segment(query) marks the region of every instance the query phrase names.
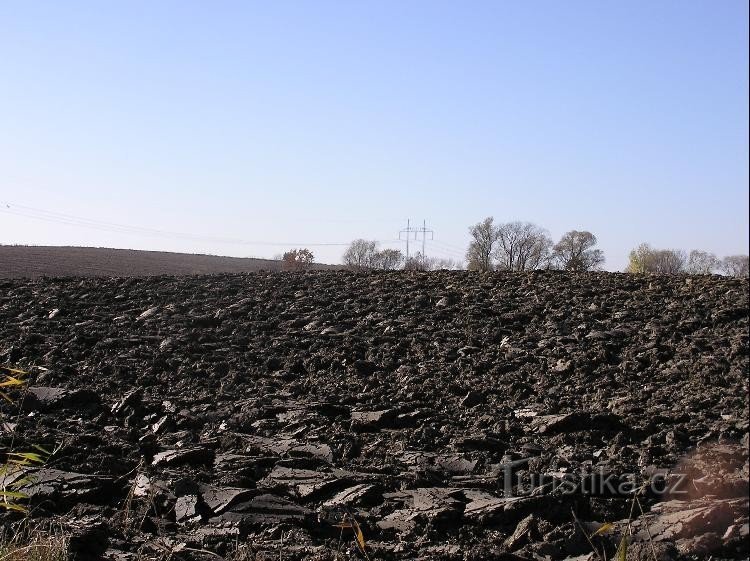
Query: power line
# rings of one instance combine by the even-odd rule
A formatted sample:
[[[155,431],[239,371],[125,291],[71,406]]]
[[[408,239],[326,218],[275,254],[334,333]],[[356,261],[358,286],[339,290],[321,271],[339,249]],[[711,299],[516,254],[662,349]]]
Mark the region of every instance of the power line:
[[[463,250],[454,249],[453,247],[440,241],[434,240],[431,242],[439,249],[444,252],[453,254],[458,257],[463,258],[465,257],[465,251]]]
[[[164,237],[189,241],[196,241],[245,245],[288,246],[348,246],[350,242],[276,242],[247,240],[235,238],[228,238],[208,236],[201,236],[185,233],[116,223],[82,217],[8,202],[4,202],[0,208],[0,212],[46,222],[62,224],[111,232]]]
[[[449,258],[453,260],[460,261],[465,261],[465,254],[441,247],[436,242],[432,242],[430,251],[432,255],[434,253],[444,258]]]
[[[467,248],[458,246],[442,241],[437,241],[434,243],[437,243],[451,250],[463,253],[467,250],[465,249]]]
[[[151,237],[158,237],[196,242],[285,247],[301,246],[318,247],[342,247],[350,245],[350,242],[296,242],[262,241],[199,235],[140,226],[136,226],[94,219],[4,201],[0,206],[0,212],[30,219],[69,226],[123,234],[128,234]],[[463,250],[459,250],[447,243],[434,240],[434,232],[426,227],[426,221],[421,228],[412,227],[408,219],[406,228],[400,231],[397,239],[375,240],[379,243],[391,245],[407,242],[407,260],[410,255],[410,239],[417,241],[422,234],[422,256],[426,252],[425,241],[435,244],[440,253],[447,254],[459,259],[464,259]],[[426,235],[430,235],[429,241]]]

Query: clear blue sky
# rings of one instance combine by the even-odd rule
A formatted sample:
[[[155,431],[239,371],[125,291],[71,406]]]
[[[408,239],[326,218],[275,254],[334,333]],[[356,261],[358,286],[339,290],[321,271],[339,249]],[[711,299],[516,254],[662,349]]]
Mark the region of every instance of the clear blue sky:
[[[701,248],[723,255],[748,252],[748,4],[745,0],[573,1],[420,1],[190,2],[186,1],[52,2],[0,1],[0,201],[18,213],[0,212],[0,243],[90,245],[265,256],[280,252],[284,246],[236,243],[224,239],[304,244],[345,242],[358,237],[392,241],[409,216],[435,230],[435,243],[428,243],[428,254],[456,257],[468,242],[467,226],[491,214],[499,221],[529,220],[547,228],[555,239],[568,229],[589,229],[598,236],[610,270],[623,269],[629,249],[645,240],[658,247]],[[29,219],[35,212],[16,205],[142,228],[191,233],[194,239]],[[313,246],[320,261],[339,262],[342,246]]]

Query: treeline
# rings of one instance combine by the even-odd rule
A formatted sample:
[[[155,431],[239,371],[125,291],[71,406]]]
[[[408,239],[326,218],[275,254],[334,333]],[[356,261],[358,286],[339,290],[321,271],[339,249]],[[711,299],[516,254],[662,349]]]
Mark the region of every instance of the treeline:
[[[493,217],[488,217],[468,228],[471,239],[466,252],[466,261],[428,257],[418,252],[407,258],[400,250],[389,248],[380,249],[377,241],[361,239],[353,240],[342,256],[342,264],[352,270],[402,270],[428,271],[442,269],[464,269],[479,271],[525,271],[542,269],[580,272],[600,270],[605,262],[604,252],[597,248],[597,237],[587,230],[569,230],[555,243],[546,230],[532,223],[516,221],[496,224]],[[749,255],[733,255],[720,258],[710,252],[695,250],[689,252],[673,249],[657,249],[644,242],[630,252],[628,265],[624,272],[639,274],[721,274],[737,277],[749,277]],[[315,261],[311,250],[301,248],[289,251],[278,257],[282,270],[295,271],[311,269]]]
[[[604,253],[596,247],[598,238],[589,231],[572,230],[564,234],[557,243],[553,243],[546,230],[530,222],[512,222],[496,224],[491,216],[470,227],[469,232],[472,238],[467,251],[467,268],[471,270],[490,271],[520,271],[540,269],[553,269],[582,272],[600,269],[605,261]],[[737,277],[749,277],[749,255],[734,255],[718,258],[715,254],[700,250],[684,251],[672,249],[656,249],[645,243],[630,252],[628,265],[625,272],[634,273],[679,274],[721,274]]]
[[[748,277],[750,270],[750,258],[746,255],[733,255],[720,258],[709,252],[698,250],[692,250],[688,253],[682,250],[670,249],[658,249],[651,247],[648,243],[643,243],[629,253],[629,263],[625,272],[636,273],[679,274],[710,274],[721,273],[725,275],[737,277]]]
[[[596,236],[587,231],[572,230],[564,234],[558,242],[554,243],[546,230],[530,222],[511,222],[495,224],[494,218],[489,217],[470,227],[469,232],[472,238],[467,251],[467,266],[468,270],[489,271],[523,271],[541,269],[560,269],[572,271],[590,271],[600,268],[605,259],[602,251],[596,248],[597,242]]]
[[[462,269],[462,265],[458,260],[436,258],[423,255],[419,252],[406,258],[400,250],[388,248],[380,250],[378,244],[375,240],[356,239],[349,245],[342,258],[343,264],[352,270],[393,270],[402,269],[407,270],[426,271],[444,269]]]

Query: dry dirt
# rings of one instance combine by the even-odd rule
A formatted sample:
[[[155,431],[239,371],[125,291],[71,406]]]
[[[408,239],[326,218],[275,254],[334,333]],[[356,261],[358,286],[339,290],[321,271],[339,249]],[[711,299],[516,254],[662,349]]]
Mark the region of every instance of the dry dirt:
[[[28,368],[32,374],[20,417],[11,404],[4,404],[3,449],[29,450],[35,443],[59,450],[25,487],[35,519],[55,519],[72,534],[71,547],[80,559],[364,559],[348,521],[358,521],[369,559],[442,559],[451,560],[592,558],[588,536],[609,521],[615,527],[590,539],[610,559],[632,515],[631,559],[748,558],[748,282],[717,277],[672,277],[544,272],[523,274],[310,272],[115,279],[0,280],[0,362]],[[652,478],[635,504],[630,477],[639,485]],[[19,515],[6,513],[1,522],[10,526]]]

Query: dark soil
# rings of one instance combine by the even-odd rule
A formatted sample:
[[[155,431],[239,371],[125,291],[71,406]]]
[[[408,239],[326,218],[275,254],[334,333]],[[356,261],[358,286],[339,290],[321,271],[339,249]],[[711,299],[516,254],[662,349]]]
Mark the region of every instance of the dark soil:
[[[17,417],[17,405],[5,404],[4,449],[31,450],[34,443],[59,450],[25,487],[34,520],[53,519],[74,535],[70,547],[81,559],[361,559],[351,521],[359,523],[369,559],[449,559],[453,560],[593,558],[588,538],[606,521],[615,527],[590,539],[610,559],[632,517],[630,559],[748,558],[748,282],[719,277],[649,276],[539,272],[525,274],[312,272],[178,277],[0,280],[0,362],[29,369],[32,377]],[[650,477],[653,482],[633,499],[631,475],[637,488]],[[7,512],[2,523],[12,525],[19,515]]]

